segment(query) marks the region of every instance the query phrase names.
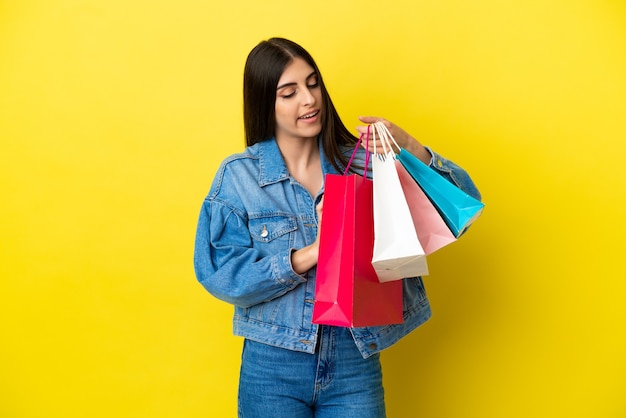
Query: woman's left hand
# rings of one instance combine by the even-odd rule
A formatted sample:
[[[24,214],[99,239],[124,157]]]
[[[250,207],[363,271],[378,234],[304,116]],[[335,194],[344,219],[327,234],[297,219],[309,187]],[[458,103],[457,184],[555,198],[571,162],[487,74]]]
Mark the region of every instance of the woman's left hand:
[[[366,135],[368,130],[368,125],[378,122],[382,122],[386,126],[398,145],[417,157],[426,164],[429,164],[431,159],[431,154],[423,145],[408,133],[398,126],[383,118],[370,116],[360,116],[359,120],[367,125],[361,126],[356,126],[360,136],[361,134]],[[376,149],[377,153],[383,153],[383,146],[377,138]],[[369,152],[374,152],[374,142],[372,141],[370,135]],[[366,141],[362,141],[362,146],[365,148]]]

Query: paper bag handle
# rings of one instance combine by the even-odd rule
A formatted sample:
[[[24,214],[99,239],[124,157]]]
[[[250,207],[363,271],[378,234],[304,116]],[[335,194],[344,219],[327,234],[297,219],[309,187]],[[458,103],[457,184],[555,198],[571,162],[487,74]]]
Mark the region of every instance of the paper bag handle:
[[[396,154],[392,147],[391,142],[395,145],[398,150],[401,150],[401,148],[395,140],[388,129],[383,122],[378,121],[374,123],[374,129],[372,133],[373,137],[374,145],[374,152],[379,158],[384,160],[387,154],[391,153]],[[377,154],[376,151],[376,134],[378,133],[383,149],[383,155]],[[387,152],[387,146],[390,149]]]
[[[367,150],[369,147],[370,125],[367,126],[366,143],[366,154],[364,168],[364,172],[363,177],[366,178],[367,176],[367,171],[369,163],[370,154]],[[350,159],[344,171],[343,175],[346,175],[352,163],[358,149],[362,141],[363,134],[361,134],[356,144]]]

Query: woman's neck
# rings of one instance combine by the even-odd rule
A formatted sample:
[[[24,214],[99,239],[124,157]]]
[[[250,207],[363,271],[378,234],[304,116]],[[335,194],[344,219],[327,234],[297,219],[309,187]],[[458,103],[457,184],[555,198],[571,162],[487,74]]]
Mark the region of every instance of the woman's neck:
[[[282,155],[288,167],[291,165],[300,165],[307,166],[312,162],[319,161],[319,150],[317,138],[277,138],[277,143]]]
[[[315,196],[322,186],[323,182],[323,176],[321,166],[320,152],[318,144],[317,138],[303,139],[305,138],[291,138],[287,139],[277,140],[278,145],[288,170],[291,176],[308,190],[311,195]]]

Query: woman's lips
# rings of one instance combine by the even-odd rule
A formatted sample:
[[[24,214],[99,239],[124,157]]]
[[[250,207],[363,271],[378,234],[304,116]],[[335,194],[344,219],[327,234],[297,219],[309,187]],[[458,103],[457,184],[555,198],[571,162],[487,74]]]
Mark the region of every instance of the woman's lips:
[[[319,114],[319,110],[315,110],[299,117],[298,120],[308,123],[310,123],[315,122],[318,118]]]

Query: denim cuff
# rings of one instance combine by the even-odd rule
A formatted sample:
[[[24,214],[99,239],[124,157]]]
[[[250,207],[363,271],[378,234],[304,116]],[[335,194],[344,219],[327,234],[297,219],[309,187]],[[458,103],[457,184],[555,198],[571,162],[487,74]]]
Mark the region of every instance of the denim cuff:
[[[291,248],[285,252],[276,256],[272,263],[272,276],[281,284],[290,289],[293,288],[299,284],[307,281],[305,277],[298,274],[294,271],[291,261],[291,255],[297,249]]]

